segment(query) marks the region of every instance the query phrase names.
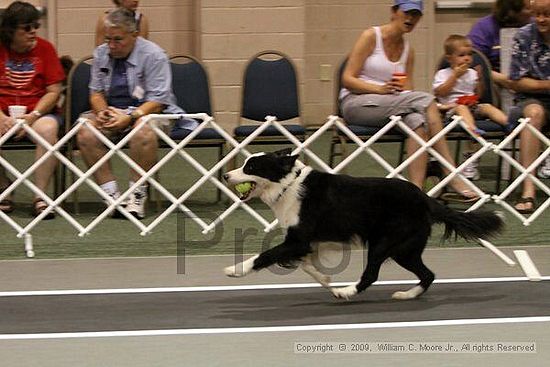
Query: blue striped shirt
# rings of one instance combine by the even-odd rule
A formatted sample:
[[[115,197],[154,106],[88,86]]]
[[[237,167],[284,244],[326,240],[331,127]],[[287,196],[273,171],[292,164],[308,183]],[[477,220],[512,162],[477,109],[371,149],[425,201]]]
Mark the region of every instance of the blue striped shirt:
[[[172,91],[172,77],[170,65],[164,50],[154,43],[141,37],[137,37],[134,47],[126,61],[126,69],[129,95],[136,99],[139,105],[149,101],[161,103],[165,106],[163,113],[174,114],[186,113],[176,103],[176,99]],[[103,93],[108,100],[114,65],[114,60],[110,57],[108,44],[102,44],[94,50],[89,88],[91,93]],[[195,120],[183,119],[176,122],[177,127],[191,130],[199,125]]]

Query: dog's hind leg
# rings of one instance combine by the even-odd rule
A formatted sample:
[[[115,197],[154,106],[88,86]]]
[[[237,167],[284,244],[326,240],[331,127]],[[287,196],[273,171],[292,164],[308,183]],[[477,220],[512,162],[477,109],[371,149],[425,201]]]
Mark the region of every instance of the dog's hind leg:
[[[300,267],[302,270],[308,274],[325,288],[329,288],[331,279],[330,276],[324,274],[319,271],[314,265],[311,259],[312,254],[309,254],[303,258]]]
[[[433,282],[435,278],[434,273],[426,267],[421,258],[421,253],[415,253],[404,256],[405,255],[394,256],[393,258],[399,265],[415,274],[420,279],[420,283],[407,291],[401,291],[395,292],[392,296],[393,299],[404,300],[416,298],[425,292]]]
[[[363,291],[378,279],[379,272],[382,264],[387,258],[387,256],[376,255],[374,250],[369,249],[368,260],[366,268],[363,273],[360,279],[357,283],[344,287],[331,289],[333,295],[337,298],[342,298],[347,300],[358,293]]]
[[[364,290],[377,280],[378,278],[380,268],[383,262],[374,262],[369,260],[366,268],[361,277],[359,281],[354,284],[344,287],[331,289],[333,295],[337,298],[342,298],[347,300],[351,297]]]

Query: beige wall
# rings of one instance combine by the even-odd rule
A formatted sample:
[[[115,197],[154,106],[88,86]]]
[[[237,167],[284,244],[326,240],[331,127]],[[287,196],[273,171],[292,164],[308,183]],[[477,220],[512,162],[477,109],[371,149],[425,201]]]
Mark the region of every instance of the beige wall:
[[[211,79],[214,105],[217,120],[229,128],[238,122],[241,77],[246,60],[256,52],[267,49],[277,49],[291,56],[298,68],[301,93],[302,110],[305,122],[312,125],[322,124],[333,111],[334,89],[334,73],[340,61],[349,51],[362,30],[370,26],[383,23],[389,20],[392,0],[141,0],[139,9],[150,18],[150,39],[160,44],[169,54],[189,53],[201,58],[207,66]],[[434,0],[427,0],[425,15],[409,38],[416,52],[415,84],[418,89],[429,90],[435,62],[441,54],[443,38],[452,33],[467,33],[474,21],[489,11],[453,10],[434,10]],[[92,52],[94,27],[98,17],[107,9],[112,7],[111,0],[36,0],[34,4],[52,7],[49,19],[56,32],[52,40],[57,46],[60,54],[67,54],[79,58]]]
[[[237,1],[215,0],[202,0],[199,8],[201,24],[200,37],[200,45],[201,57],[208,67],[213,85],[213,95],[217,120],[229,127],[236,126],[238,119],[240,96],[240,86],[244,67],[248,58],[260,51],[270,49],[275,49],[287,54],[294,60],[299,71],[301,88],[303,84],[305,47],[305,2],[301,0],[241,0]]]
[[[435,17],[435,27],[434,38],[436,47],[435,51],[435,55],[440,57],[443,53],[443,43],[446,37],[451,34],[461,34],[466,35],[469,31],[474,23],[480,18],[488,14],[488,10],[477,10],[473,9],[466,12],[458,10],[439,10]]]
[[[94,31],[97,20],[106,10],[114,7],[111,0],[57,0],[57,7],[55,11],[57,23],[57,46],[60,54],[68,54],[74,57],[79,58],[92,53],[94,44]],[[191,53],[194,48],[193,0],[147,0],[140,3],[140,11],[147,15],[150,25],[150,39],[157,43],[171,53]]]

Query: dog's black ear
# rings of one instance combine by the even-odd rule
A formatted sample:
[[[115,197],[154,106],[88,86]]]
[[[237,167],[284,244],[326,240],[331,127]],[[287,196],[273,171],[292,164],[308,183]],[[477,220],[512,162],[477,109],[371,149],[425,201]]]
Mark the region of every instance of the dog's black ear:
[[[292,149],[290,148],[286,148],[279,150],[272,153],[278,158],[283,157],[290,156],[291,152],[292,154]]]
[[[295,163],[299,156],[297,155],[288,155],[286,156],[281,158],[282,165],[284,170],[288,172],[290,172],[294,166]]]

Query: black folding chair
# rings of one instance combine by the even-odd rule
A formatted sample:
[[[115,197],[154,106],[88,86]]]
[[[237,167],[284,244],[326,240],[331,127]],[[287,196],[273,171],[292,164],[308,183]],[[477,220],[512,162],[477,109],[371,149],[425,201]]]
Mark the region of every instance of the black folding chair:
[[[91,63],[94,58],[90,55],[79,60],[72,68],[68,76],[67,81],[65,120],[66,131],[68,132],[79,117],[81,113],[88,111],[92,108],[89,103],[89,86],[91,70]],[[74,163],[74,151],[78,149],[76,143],[76,139],[72,138],[69,143],[67,150],[67,156],[70,161]],[[75,214],[79,212],[78,190],[74,190],[72,196]],[[71,181],[73,184],[76,180],[74,172],[71,171]],[[62,168],[65,173],[66,169],[64,164]],[[65,190],[65,183],[63,180],[63,190]],[[63,177],[66,177],[64,172]]]
[[[259,124],[244,124],[243,119],[259,122],[264,122],[266,116],[275,116],[279,122],[283,122],[294,119],[300,119],[301,115],[300,110],[297,74],[294,64],[288,56],[278,51],[262,51],[253,56],[246,66],[243,79],[242,88],[241,108],[239,126],[234,129],[234,135],[237,140],[243,140],[257,129]],[[288,143],[287,138],[275,127],[269,126],[250,144],[281,144]],[[305,140],[306,128],[299,123],[287,123],[283,126],[300,141]]]
[[[172,88],[177,100],[177,104],[187,113],[205,113],[213,117],[212,112],[210,86],[207,71],[203,64],[197,59],[188,55],[175,55],[170,58],[170,62],[172,73]],[[205,147],[216,148],[218,152],[218,161],[223,159],[225,140],[214,128],[205,128],[186,146],[191,147]],[[191,133],[191,131],[181,129],[171,132],[170,137],[176,141],[183,139]],[[217,174],[218,179],[221,179],[223,173],[220,169]],[[221,192],[217,189],[217,202],[221,197]]]

